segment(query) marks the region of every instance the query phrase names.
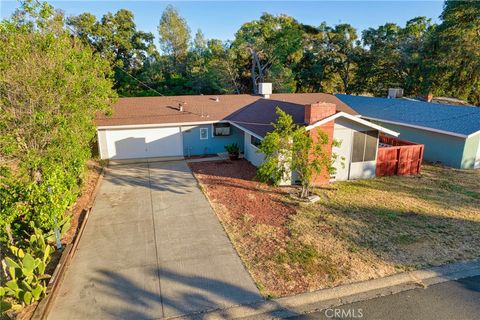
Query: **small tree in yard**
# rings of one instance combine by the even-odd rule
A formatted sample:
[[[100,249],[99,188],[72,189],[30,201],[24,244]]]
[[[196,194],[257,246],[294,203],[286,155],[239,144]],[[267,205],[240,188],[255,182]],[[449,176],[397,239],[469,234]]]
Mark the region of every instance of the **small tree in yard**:
[[[292,117],[277,107],[276,112],[278,116],[277,122],[273,124],[274,130],[266,135],[259,148],[259,152],[265,153],[265,161],[259,166],[257,174],[260,180],[278,185],[283,181],[290,178],[292,171],[296,171],[299,177],[301,187],[300,197],[305,198],[309,196],[309,192],[312,186],[312,182],[316,174],[331,174],[335,172],[333,162],[338,156],[329,152],[328,144],[330,143],[334,146],[340,146],[337,141],[330,142],[328,135],[319,129],[317,136],[311,137],[303,126],[299,126],[293,123]]]

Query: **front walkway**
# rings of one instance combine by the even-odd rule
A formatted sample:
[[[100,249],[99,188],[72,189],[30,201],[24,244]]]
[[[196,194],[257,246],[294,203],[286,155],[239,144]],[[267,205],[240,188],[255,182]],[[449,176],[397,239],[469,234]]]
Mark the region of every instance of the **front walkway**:
[[[155,319],[203,311],[262,300],[252,280],[245,269],[206,199],[184,161],[150,163],[122,165],[111,167],[102,184],[94,207],[75,256],[68,270],[48,319]]]

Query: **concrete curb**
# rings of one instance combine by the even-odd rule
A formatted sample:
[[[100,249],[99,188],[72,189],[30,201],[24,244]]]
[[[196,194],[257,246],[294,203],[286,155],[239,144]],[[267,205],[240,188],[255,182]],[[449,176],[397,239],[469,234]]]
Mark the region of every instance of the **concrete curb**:
[[[448,281],[480,275],[480,259],[467,262],[454,263],[443,266],[397,274],[382,278],[364,281],[292,296],[266,301],[262,301],[246,305],[239,305],[224,309],[218,309],[207,312],[175,317],[174,319],[258,319],[265,319],[282,318],[305,314],[350,303],[367,300],[421,287],[425,288],[431,285],[442,283]]]

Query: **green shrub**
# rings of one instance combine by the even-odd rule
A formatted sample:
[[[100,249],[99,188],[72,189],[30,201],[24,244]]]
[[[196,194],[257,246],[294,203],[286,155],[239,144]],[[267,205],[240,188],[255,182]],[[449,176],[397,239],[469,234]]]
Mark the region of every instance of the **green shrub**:
[[[0,47],[0,160],[0,242],[12,244],[23,241],[24,235],[33,231],[30,226],[30,221],[47,233],[57,226],[68,226],[66,214],[77,198],[86,169],[86,163],[91,156],[91,144],[95,137],[96,130],[93,121],[98,111],[108,113],[116,95],[112,88],[112,71],[108,61],[80,42],[72,46],[72,37],[64,25],[64,18],[46,3],[24,1],[18,14],[0,22],[0,37],[4,45]]]
[[[27,246],[25,250],[15,246],[10,246],[10,250],[13,256],[12,258],[6,257],[5,259],[8,269],[10,280],[6,282],[4,287],[0,287],[0,297],[2,300],[1,307],[3,312],[9,309],[17,310],[38,300],[45,295],[47,286],[46,280],[51,277],[45,273],[52,254],[55,249],[47,243],[46,237],[41,230],[32,226],[34,231],[27,242]]]
[[[233,144],[228,144],[224,146],[225,149],[228,153],[233,154],[238,154],[240,150],[240,149],[237,143],[231,143]]]

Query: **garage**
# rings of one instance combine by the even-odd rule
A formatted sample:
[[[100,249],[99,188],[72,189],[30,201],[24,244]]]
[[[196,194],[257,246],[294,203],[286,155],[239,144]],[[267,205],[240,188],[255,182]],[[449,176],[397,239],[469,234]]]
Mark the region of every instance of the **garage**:
[[[98,137],[100,153],[102,159],[112,159],[116,160],[141,158],[164,157],[183,156],[183,145],[180,127],[158,127],[154,128],[142,128],[108,129],[98,129]]]

